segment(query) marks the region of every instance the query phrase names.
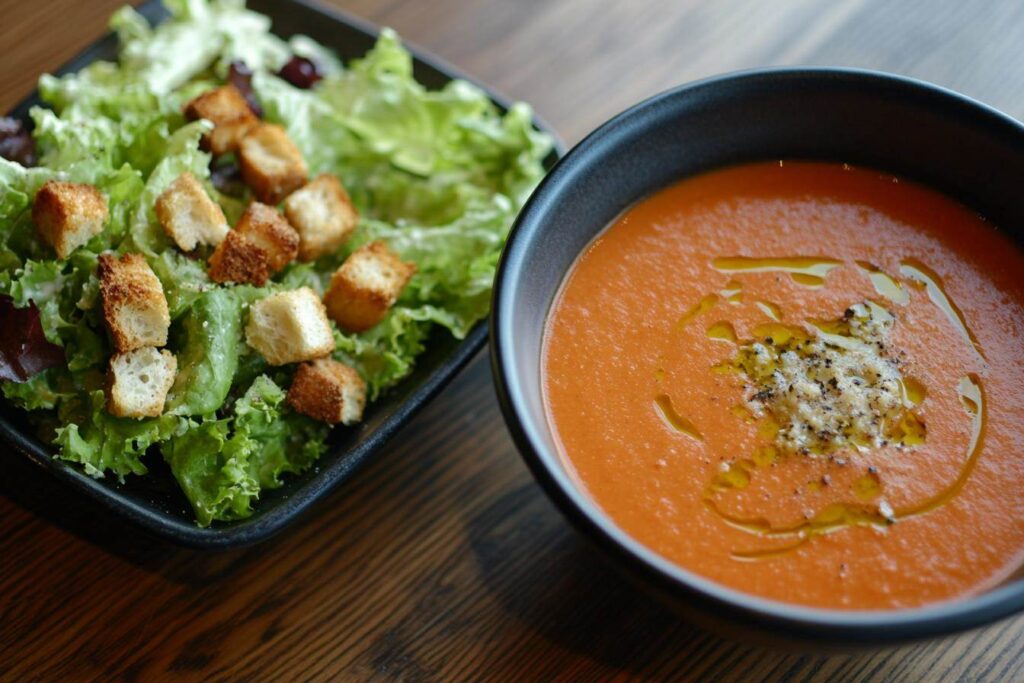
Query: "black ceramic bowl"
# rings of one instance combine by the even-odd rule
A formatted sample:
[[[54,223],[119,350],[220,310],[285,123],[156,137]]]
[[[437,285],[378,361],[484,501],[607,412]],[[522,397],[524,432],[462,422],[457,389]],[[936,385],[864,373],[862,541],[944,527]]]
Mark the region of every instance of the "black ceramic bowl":
[[[1024,237],[1024,126],[1001,113],[955,93],[925,83],[891,75],[854,70],[805,68],[744,72],[689,84],[647,100],[604,124],[564,157],[540,186],[519,218],[501,262],[492,310],[491,343],[493,369],[504,415],[524,458],[539,482],[570,520],[629,573],[676,605],[685,616],[733,636],[764,641],[849,645],[890,643],[940,635],[984,624],[1024,609],[1024,579],[1016,578],[985,594],[928,607],[895,611],[843,611],[806,608],[758,598],[722,586],[668,562],[626,535],[571,480],[559,459],[542,402],[540,365],[544,324],[560,283],[583,248],[615,217],[634,202],[683,177],[740,162],[781,159],[808,159],[840,161],[883,169],[934,187],[970,206],[1018,240]]]
[[[121,485],[112,477],[93,479],[75,467],[51,457],[51,447],[39,441],[22,413],[0,400],[0,436],[44,472],[94,500],[119,516],[166,540],[198,548],[227,548],[255,543],[277,533],[351,475],[365,461],[379,452],[394,434],[480,351],[487,338],[486,326],[482,321],[461,341],[446,333],[433,334],[413,373],[367,409],[363,422],[355,429],[333,431],[328,450],[315,467],[297,476],[288,478],[285,485],[262,495],[249,519],[202,528],[195,525],[193,511],[161,458],[149,458],[147,462],[154,476],[130,477]],[[270,17],[276,34],[285,38],[302,33],[335,50],[346,61],[364,55],[376,42],[377,29],[363,21],[338,11],[319,7],[306,0],[248,0],[247,6]],[[429,88],[440,88],[454,78],[467,78],[438,59],[409,45],[416,78]],[[109,35],[94,43],[55,73],[72,73],[95,61],[117,59],[117,37]],[[152,23],[163,21],[168,15],[159,0],[146,0],[136,9]],[[9,115],[27,121],[29,109],[40,103],[36,93],[19,104]],[[509,104],[499,95],[487,89],[488,95],[503,112]],[[562,149],[556,140],[556,148],[544,162],[552,166]],[[543,122],[535,119],[535,125],[555,136]],[[0,468],[0,481],[6,475]]]

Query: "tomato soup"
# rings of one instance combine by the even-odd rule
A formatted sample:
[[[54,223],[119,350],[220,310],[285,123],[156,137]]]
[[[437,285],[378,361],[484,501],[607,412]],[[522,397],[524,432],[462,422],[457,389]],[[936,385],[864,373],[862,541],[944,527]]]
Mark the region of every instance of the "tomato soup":
[[[988,589],[1014,574],[1024,561],[1024,353],[1024,253],[985,219],[935,191],[884,173],[837,164],[786,161],[742,165],[683,180],[630,207],[587,248],[569,274],[548,318],[542,372],[546,409],[566,466],[603,511],[629,535],[677,565],[730,587],[772,599],[830,609],[895,609],[953,599]]]

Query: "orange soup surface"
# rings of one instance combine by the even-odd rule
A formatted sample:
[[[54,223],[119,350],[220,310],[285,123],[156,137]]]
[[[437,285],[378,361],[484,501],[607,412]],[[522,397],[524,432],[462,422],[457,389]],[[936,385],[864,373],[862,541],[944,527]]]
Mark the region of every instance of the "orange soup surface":
[[[1024,253],[984,219],[937,192],[886,174],[844,165],[788,161],[742,165],[686,179],[636,204],[600,235],[574,265],[549,316],[542,371],[547,411],[566,465],[598,505],[626,532],[673,563],[730,587],[772,599],[830,609],[894,609],[953,599],[988,589],[1011,576],[1024,562],[1024,358]]]

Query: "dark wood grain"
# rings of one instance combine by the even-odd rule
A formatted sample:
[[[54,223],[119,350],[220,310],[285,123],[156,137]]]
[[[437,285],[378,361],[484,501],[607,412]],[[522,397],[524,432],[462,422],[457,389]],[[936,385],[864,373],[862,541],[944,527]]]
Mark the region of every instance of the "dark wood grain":
[[[182,550],[143,537],[38,474],[0,445],[0,679],[7,681],[112,679],[277,680],[326,679],[481,680],[1024,680],[1024,617],[954,638],[886,651],[835,656],[780,653],[723,641],[682,622],[620,578],[569,528],[533,483],[501,423],[485,358],[478,358],[379,458],[285,535],[253,549],[212,555]],[[399,32],[515,98],[528,100],[571,143],[620,109],[669,86],[723,71],[772,64],[818,63],[878,68],[921,77],[965,92],[1017,116],[1024,114],[1024,4],[1010,0],[995,2],[748,0],[619,2],[612,0],[392,0],[347,0],[343,7]],[[39,72],[56,67],[99,35],[118,0],[0,1],[0,109],[7,109],[29,92]]]

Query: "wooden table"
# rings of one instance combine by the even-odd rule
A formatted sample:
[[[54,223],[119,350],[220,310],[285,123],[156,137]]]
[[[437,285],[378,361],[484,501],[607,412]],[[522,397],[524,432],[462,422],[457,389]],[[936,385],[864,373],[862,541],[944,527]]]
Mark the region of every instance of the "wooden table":
[[[14,452],[0,448],[0,680],[4,681],[102,679],[292,680],[309,679],[501,680],[712,679],[759,680],[1021,680],[1024,676],[1024,616],[955,638],[882,652],[835,656],[784,654],[727,642],[685,624],[616,575],[566,524],[529,476],[501,422],[485,357],[480,357],[376,460],[295,528],[258,548],[211,555],[171,547],[129,530],[20,465]],[[666,87],[715,73],[762,65],[808,63],[870,67],[917,76],[967,93],[1019,117],[1024,113],[1024,3],[1005,1],[762,0],[552,0],[516,3],[499,0],[342,0],[347,9],[399,32],[515,98],[529,100],[571,145],[613,113]],[[56,67],[103,32],[107,15],[123,0],[0,0],[0,110],[6,110],[30,90],[39,72]]]

